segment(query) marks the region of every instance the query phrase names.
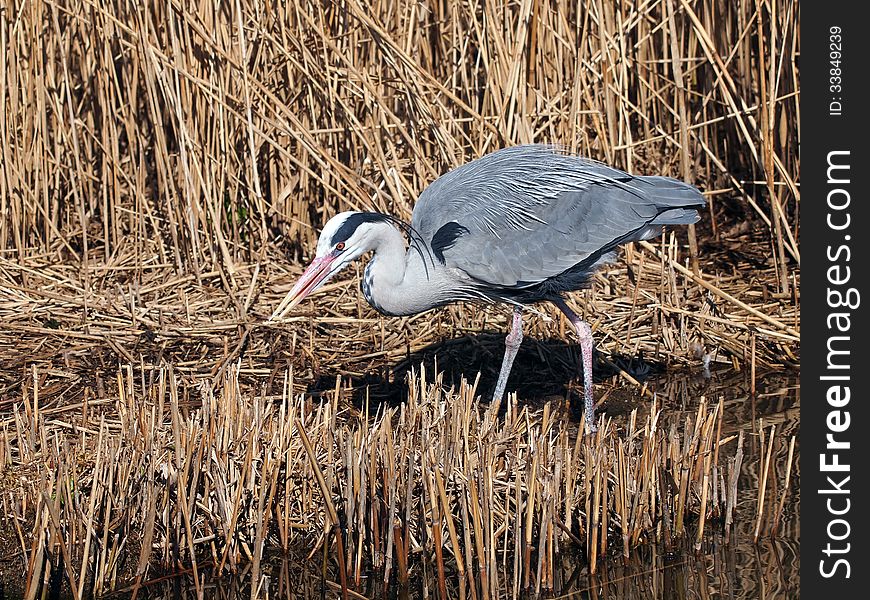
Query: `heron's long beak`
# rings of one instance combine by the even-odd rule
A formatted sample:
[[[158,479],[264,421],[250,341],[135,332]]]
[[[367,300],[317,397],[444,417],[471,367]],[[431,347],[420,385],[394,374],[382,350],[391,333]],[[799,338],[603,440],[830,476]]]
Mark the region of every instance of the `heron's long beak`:
[[[305,297],[318,288],[331,272],[331,266],[336,257],[331,255],[328,255],[323,257],[314,259],[296,284],[275,310],[269,320],[272,321],[283,318],[290,310],[302,301]]]

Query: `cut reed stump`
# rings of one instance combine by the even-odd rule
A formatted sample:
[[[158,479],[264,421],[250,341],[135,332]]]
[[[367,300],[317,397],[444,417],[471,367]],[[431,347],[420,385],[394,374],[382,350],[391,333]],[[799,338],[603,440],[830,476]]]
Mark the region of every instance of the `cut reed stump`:
[[[549,404],[538,410],[516,404],[480,404],[472,384],[446,391],[439,378],[430,384],[422,375],[409,378],[406,403],[359,412],[340,401],[342,383],[320,404],[301,394],[290,394],[290,373],[284,379],[285,394],[274,398],[241,392],[238,365],[230,365],[220,386],[201,385],[195,400],[180,392],[179,375],[171,366],[144,374],[127,365],[118,371],[113,398],[90,407],[87,420],[47,418],[40,409],[37,370],[25,401],[3,422],[0,449],[15,480],[2,497],[4,523],[16,531],[29,591],[40,588],[48,561],[63,565],[69,586],[81,596],[109,592],[122,584],[181,569],[234,573],[253,563],[255,576],[267,551],[322,553],[327,576],[347,597],[371,569],[407,584],[410,575],[433,564],[440,594],[458,585],[484,597],[506,590],[552,590],[560,552],[580,552],[591,574],[608,555],[630,556],[637,546],[651,541],[674,549],[682,539],[699,541],[724,523],[715,514],[733,515],[741,462],[727,446],[737,436],[721,434],[721,403],[700,402],[696,413],[685,424],[666,423],[655,403],[645,416],[634,411],[623,425],[605,420],[596,436],[578,436],[577,426],[554,412]],[[765,481],[769,473],[771,430],[765,457]]]

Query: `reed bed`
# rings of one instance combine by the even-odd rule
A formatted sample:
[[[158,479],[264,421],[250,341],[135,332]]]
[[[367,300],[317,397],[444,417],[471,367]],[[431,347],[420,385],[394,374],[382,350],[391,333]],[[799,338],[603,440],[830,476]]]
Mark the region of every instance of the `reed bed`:
[[[453,0],[399,4],[385,1],[193,3],[65,0],[58,2],[12,2],[0,7],[2,171],[0,182],[0,248],[11,261],[37,256],[80,266],[85,293],[99,287],[101,269],[133,262],[136,276],[153,265],[152,240],[160,264],[172,265],[180,275],[220,271],[231,289],[239,266],[265,260],[269,245],[278,243],[294,261],[311,249],[318,227],[339,210],[373,208],[407,218],[421,189],[446,170],[502,146],[535,141],[553,142],[631,171],[672,175],[698,184],[711,199],[701,237],[691,233],[692,269],[697,276],[706,238],[721,242],[736,222],[750,222],[747,232],[764,241],[777,296],[788,299],[799,260],[799,75],[799,12],[797,2],[780,0],[550,3]]]
[[[110,397],[89,399],[62,413],[41,408],[39,374],[34,368],[26,396],[2,424],[0,447],[10,481],[2,497],[5,527],[14,530],[29,597],[59,578],[74,597],[97,595],[145,581],[165,571],[187,570],[195,580],[247,570],[256,589],[265,556],[305,548],[309,559],[321,561],[339,590],[360,589],[364,579],[407,586],[412,577],[428,576],[439,596],[490,597],[551,590],[562,552],[577,552],[593,575],[606,556],[630,557],[639,545],[655,543],[670,553],[701,546],[711,534],[727,535],[732,528],[745,442],[744,431],[723,431],[722,404],[703,401],[685,423],[665,422],[657,405],[642,417],[634,410],[621,426],[602,418],[599,433],[584,436],[549,404],[538,410],[516,403],[479,404],[473,383],[447,390],[441,381],[427,382],[424,375],[410,378],[408,401],[398,406],[356,409],[341,402],[341,381],[327,401],[313,404],[308,396],[290,394],[292,372],[283,373],[284,394],[276,398],[241,392],[238,364],[228,368],[220,386],[200,385],[195,391],[186,389],[174,368],[137,370],[128,365],[118,369]],[[758,498],[758,534],[770,534],[783,503],[766,498],[763,483]],[[762,457],[764,476],[774,478],[769,449]],[[762,428],[762,446],[772,446],[776,434]]]
[[[521,142],[552,142],[634,172],[672,175],[700,186],[709,202],[699,226],[630,247],[570,303],[592,323],[599,353],[596,390],[606,415],[609,396],[620,384],[639,385],[655,369],[727,365],[750,372],[799,364],[799,10],[797,2],[692,0],[557,5],[539,1],[336,2],[131,2],[127,0],[10,1],[0,6],[0,406],[4,525],[30,597],[59,580],[77,597],[141,583],[158,572],[191,569],[199,592],[205,572],[249,571],[257,593],[265,553],[304,545],[327,566],[328,580],[347,595],[370,570],[382,581],[401,582],[423,571],[434,575],[435,589],[478,596],[553,588],[559,552],[576,547],[592,571],[608,555],[632,552],[641,543],[693,544],[727,519],[741,434],[719,431],[719,404],[702,405],[689,424],[664,425],[658,412],[667,390],[641,388],[655,407],[584,439],[541,398],[570,396],[578,362],[565,321],[545,306],[531,323],[508,389],[519,389],[520,402],[498,407],[477,404],[494,379],[507,320],[499,308],[461,305],[410,318],[383,319],[357,295],[358,271],[311,299],[285,324],[264,321],[298,275],[324,221],[343,209],[375,209],[408,219],[419,191],[440,174],[486,152]],[[776,530],[783,507],[766,500],[781,487],[782,464],[759,467],[758,536]],[[767,427],[765,457],[780,457],[784,436]]]
[[[408,219],[418,192],[447,169],[502,146],[533,141],[552,142],[634,172],[668,174],[698,184],[710,201],[699,228],[661,246],[628,250],[629,271],[619,266],[602,275],[578,308],[593,320],[603,350],[651,356],[659,363],[687,365],[710,359],[735,365],[797,365],[799,329],[799,82],[795,59],[800,49],[798,3],[772,0],[733,3],[675,0],[642,3],[440,2],[397,5],[391,2],[207,3],[66,0],[9,3],[1,6],[2,77],[0,81],[0,298],[3,338],[38,344],[42,335],[71,342],[97,341],[116,355],[109,361],[133,362],[152,336],[192,341],[176,363],[196,364],[191,354],[208,355],[208,344],[237,348],[241,337],[268,356],[283,336],[243,335],[263,320],[310,254],[320,225],[341,209],[376,209]],[[395,359],[465,331],[504,328],[503,314],[469,306],[440,311],[437,316],[383,323],[349,293],[318,299],[313,321],[306,316],[292,336],[311,338],[312,323],[328,324],[341,351],[318,357],[317,363],[359,374],[370,372],[376,360]],[[534,326],[533,337],[564,337],[564,321]],[[17,372],[26,353],[11,353],[11,371]],[[170,342],[152,352],[172,352],[178,346]]]

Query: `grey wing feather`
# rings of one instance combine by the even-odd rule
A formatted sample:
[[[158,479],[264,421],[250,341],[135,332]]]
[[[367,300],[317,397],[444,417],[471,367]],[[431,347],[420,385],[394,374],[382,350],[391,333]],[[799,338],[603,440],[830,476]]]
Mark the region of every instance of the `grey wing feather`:
[[[566,154],[551,145],[526,145],[499,150],[451,171],[433,182],[419,197],[412,216],[412,226],[435,251],[446,266],[460,269],[474,279],[492,286],[515,288],[534,285],[590,261],[590,266],[621,243],[650,238],[660,234],[663,225],[692,223],[698,220],[697,208],[704,205],[704,198],[694,187],[671,178],[633,176],[597,162]]]

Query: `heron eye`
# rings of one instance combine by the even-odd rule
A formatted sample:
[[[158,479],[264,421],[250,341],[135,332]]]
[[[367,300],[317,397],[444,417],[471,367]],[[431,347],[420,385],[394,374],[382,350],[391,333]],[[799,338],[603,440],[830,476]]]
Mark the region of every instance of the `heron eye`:
[[[335,249],[339,251],[343,251],[345,248],[345,242],[340,242],[336,244]]]

